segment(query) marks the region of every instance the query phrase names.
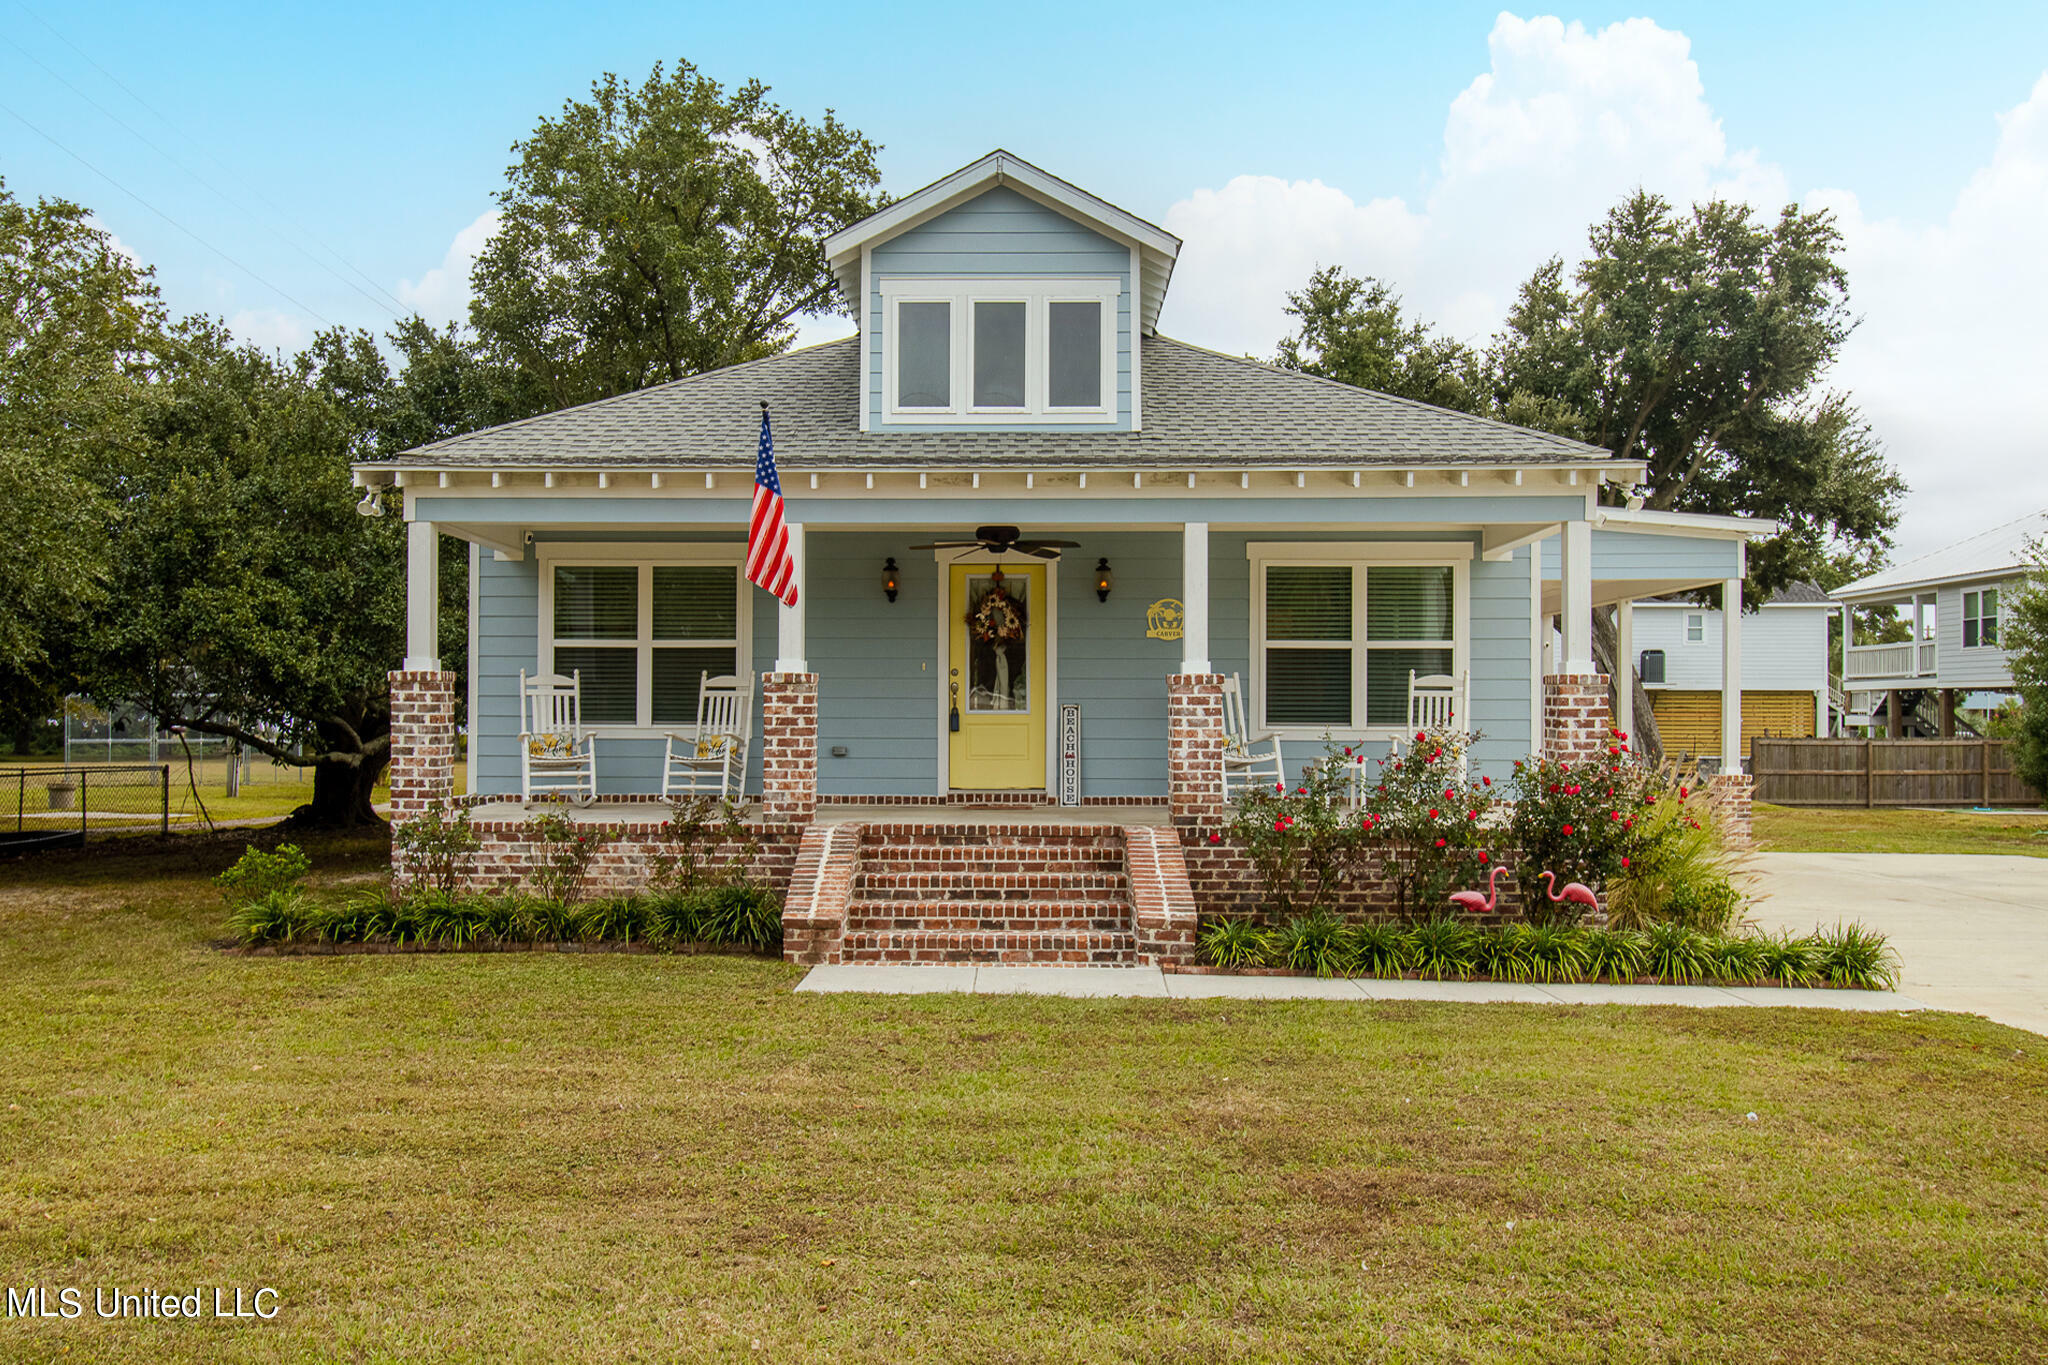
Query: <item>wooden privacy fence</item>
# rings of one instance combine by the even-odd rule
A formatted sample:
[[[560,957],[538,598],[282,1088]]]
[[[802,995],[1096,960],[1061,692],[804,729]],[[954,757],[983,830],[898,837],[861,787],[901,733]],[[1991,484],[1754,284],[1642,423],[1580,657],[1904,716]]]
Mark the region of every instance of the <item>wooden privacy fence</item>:
[[[1956,806],[2033,806],[2042,804],[2042,797],[2013,773],[2002,741],[1977,739],[1791,739],[1757,737],[1753,742],[1751,761],[1756,800],[1778,805],[1819,807]]]

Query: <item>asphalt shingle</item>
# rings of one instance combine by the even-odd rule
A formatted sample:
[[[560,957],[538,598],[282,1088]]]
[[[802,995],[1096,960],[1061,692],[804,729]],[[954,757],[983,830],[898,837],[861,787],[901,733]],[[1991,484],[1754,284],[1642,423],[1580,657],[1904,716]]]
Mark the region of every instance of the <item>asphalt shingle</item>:
[[[1142,340],[1143,432],[860,432],[858,417],[859,337],[828,343],[422,446],[380,464],[413,468],[517,466],[649,467],[750,464],[762,400],[770,403],[778,462],[786,469],[992,465],[1086,467],[1541,465],[1612,462],[1608,452],[1559,437],[1291,372],[1155,336]]]

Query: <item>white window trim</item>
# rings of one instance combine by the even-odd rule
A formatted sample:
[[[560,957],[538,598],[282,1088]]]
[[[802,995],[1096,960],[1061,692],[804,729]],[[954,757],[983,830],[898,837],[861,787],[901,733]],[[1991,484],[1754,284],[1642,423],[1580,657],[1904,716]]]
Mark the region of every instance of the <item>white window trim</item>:
[[[1705,644],[1707,636],[1705,612],[1686,612],[1683,619],[1683,642],[1689,644]],[[1696,640],[1692,634],[1693,626],[1695,621],[1699,623],[1700,635]]]
[[[1995,635],[2001,633],[2003,610],[2006,594],[2004,584],[1991,584],[1958,593],[1961,606],[1957,636],[1960,648],[1971,650],[2003,650],[1999,639],[1985,640],[1982,623],[1990,621]],[[1995,594],[1997,601],[1988,616],[1984,612],[1984,597],[1986,593]],[[1969,627],[1974,622],[1977,626],[1977,638],[1974,644],[1969,642]],[[1970,610],[1969,601],[1973,596],[1979,600],[1975,615]]]
[[[892,425],[962,425],[1030,423],[1104,425],[1117,421],[1118,307],[1124,284],[1116,277],[1043,278],[1027,277],[890,277],[879,281],[883,307],[883,421]],[[973,407],[973,305],[978,302],[1022,302],[1026,304],[1026,405],[1022,407]],[[1098,302],[1102,315],[1101,405],[1085,408],[1049,405],[1049,304],[1056,302]],[[944,407],[902,407],[896,402],[898,373],[897,318],[901,303],[940,302],[950,303],[950,403]]]
[[[658,738],[679,726],[687,729],[694,721],[654,723],[651,717],[654,651],[652,573],[656,566],[687,565],[734,566],[738,639],[735,658],[741,673],[751,672],[753,587],[744,576],[744,544],[655,544],[544,542],[535,550],[539,579],[536,659],[541,672],[552,671],[556,639],[554,635],[554,568],[579,565],[634,566],[640,570],[636,640],[570,640],[560,642],[572,647],[637,649],[636,720],[632,725],[606,724],[585,726],[588,732],[604,738]],[[662,641],[663,645],[688,647],[688,641]]]
[[[1453,570],[1453,677],[1470,678],[1470,568],[1474,547],[1468,542],[1392,542],[1365,544],[1338,542],[1251,542],[1245,547],[1251,570],[1251,715],[1284,742],[1320,743],[1326,734],[1337,741],[1367,742],[1394,739],[1405,732],[1405,725],[1355,725],[1347,727],[1271,727],[1265,725],[1266,571],[1271,564],[1347,566],[1353,569],[1402,566],[1449,567]],[[1353,581],[1353,637],[1348,643],[1353,652],[1352,713],[1355,720],[1366,714],[1366,673],[1362,657],[1367,648],[1440,647],[1441,642],[1366,641],[1366,593]],[[1465,704],[1471,706],[1468,683]]]

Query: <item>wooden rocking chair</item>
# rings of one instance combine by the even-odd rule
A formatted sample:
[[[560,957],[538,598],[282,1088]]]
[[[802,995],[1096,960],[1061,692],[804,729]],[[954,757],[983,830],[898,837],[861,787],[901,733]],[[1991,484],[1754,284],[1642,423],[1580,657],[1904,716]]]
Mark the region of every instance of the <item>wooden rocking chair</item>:
[[[680,796],[717,796],[722,798],[739,795],[744,782],[750,733],[751,674],[711,676],[707,673],[700,675],[698,718],[693,734],[667,733],[662,792],[665,799]]]
[[[519,673],[522,729],[520,736],[522,798],[530,802],[537,797],[566,796],[582,805],[596,799],[594,740],[581,726],[580,695],[580,671],[567,676],[545,672],[530,678],[523,669]]]

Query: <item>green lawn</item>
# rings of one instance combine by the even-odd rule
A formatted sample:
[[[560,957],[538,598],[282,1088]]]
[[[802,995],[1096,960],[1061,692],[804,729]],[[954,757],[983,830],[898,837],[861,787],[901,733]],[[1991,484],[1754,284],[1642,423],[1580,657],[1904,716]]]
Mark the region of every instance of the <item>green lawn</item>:
[[[884,1360],[2037,1361],[2048,1357],[2048,1050],[2039,1037],[1956,1016],[1374,1004],[793,996],[794,968],[750,958],[535,954],[244,958],[215,951],[220,915],[204,876],[233,850],[196,841],[173,864],[65,854],[0,869],[0,1266],[9,1284],[277,1287],[284,1310],[271,1324],[0,1321],[0,1357],[112,1361],[792,1359]],[[330,878],[375,876],[374,845],[315,847]]]
[[[202,808],[216,822],[281,818],[312,799],[312,770],[284,767],[259,759],[233,799],[225,795],[225,760],[214,758],[197,760],[188,767],[182,760],[170,761],[170,818],[173,828],[203,828]],[[37,820],[48,809],[46,788],[40,783],[16,786],[12,770],[21,767],[62,767],[61,756],[45,758],[0,757],[0,827],[12,828],[18,797],[31,828],[76,818],[64,815]],[[103,813],[110,829],[115,815],[135,815],[145,831],[161,814],[160,798],[153,786],[147,790],[122,788],[102,798],[94,795],[88,775],[87,792],[96,825]],[[459,759],[455,764],[455,791],[463,791],[467,765]],[[380,806],[389,797],[387,779],[378,784],[372,800]],[[86,769],[105,765],[79,764]]]
[[[1767,851],[1796,852],[2019,854],[2048,857],[2048,811],[1979,813],[1966,810],[1827,808],[1791,808],[1759,803],[1755,808],[1755,833],[1759,847]]]

